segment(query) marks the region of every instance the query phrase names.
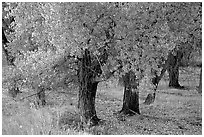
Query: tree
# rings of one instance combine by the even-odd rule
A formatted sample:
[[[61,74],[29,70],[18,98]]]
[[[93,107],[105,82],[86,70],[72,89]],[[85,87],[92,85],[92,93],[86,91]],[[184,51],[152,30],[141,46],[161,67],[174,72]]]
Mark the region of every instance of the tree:
[[[130,115],[138,113],[139,115],[139,102],[138,98],[139,96],[138,92],[134,92],[130,89],[132,89],[131,84],[127,85],[125,84],[132,80],[127,80],[128,71],[133,71],[136,76],[135,82],[139,84],[134,87],[139,87],[143,78],[152,79],[152,84],[149,84],[149,87],[152,87],[154,92],[155,92],[157,86],[164,73],[167,68],[167,63],[165,63],[168,53],[168,51],[174,48],[176,38],[175,34],[170,31],[169,27],[166,22],[164,14],[160,14],[165,12],[165,3],[127,3],[127,6],[122,6],[126,16],[122,18],[121,25],[122,26],[125,26],[125,22],[127,24],[127,28],[123,27],[122,32],[119,28],[119,37],[125,38],[121,41],[125,43],[125,47],[120,47],[123,48],[122,52],[124,52],[129,55],[121,56],[120,57],[124,65],[123,69],[127,74],[124,75],[124,87],[125,85],[124,92],[123,107],[121,111],[118,111],[126,114],[130,114]],[[160,75],[157,74],[159,69],[163,63],[164,69],[162,70]],[[136,104],[137,109],[132,110],[131,105],[128,106],[127,104]],[[134,97],[133,95],[134,100],[130,98],[133,94],[138,96]],[[155,94],[153,93],[152,99],[150,100],[154,100]],[[148,79],[146,82],[151,83]],[[124,105],[126,107],[124,110]],[[153,101],[147,102],[149,103]],[[144,85],[147,86],[148,84]]]
[[[86,49],[84,52],[85,52],[82,58],[82,61],[78,63],[80,68],[79,71],[79,85],[80,83],[78,107],[80,110],[81,115],[84,123],[88,123],[93,125],[97,124],[97,123],[99,120],[96,114],[95,105],[95,101],[96,93],[98,82],[97,83],[94,79],[99,72],[95,71],[98,68],[93,69],[93,64],[91,58],[90,53],[91,52]],[[101,71],[100,68],[100,66],[95,66],[99,68],[98,70]],[[93,70],[93,72],[91,71],[89,70]]]
[[[167,15],[168,24],[169,24],[171,31],[175,32],[180,38],[177,43],[177,50],[175,51],[176,55],[170,54],[169,54],[171,61],[170,60],[171,63],[168,68],[170,81],[169,84],[170,87],[181,88],[183,87],[178,84],[179,69],[179,65],[182,57],[185,50],[188,49],[187,55],[188,54],[198,45],[198,44],[201,39],[201,24],[202,8],[202,4],[200,3],[168,3],[167,6],[168,12],[174,11],[173,12]]]
[[[200,52],[202,49],[201,39],[202,40],[201,36],[202,36],[201,32],[202,26],[201,28],[202,20],[201,22],[202,16],[202,4],[197,2],[198,3],[189,3],[183,2],[185,3],[166,3],[165,6],[165,10],[164,15],[166,15],[166,20],[170,29],[170,31],[174,33],[176,37],[174,37],[178,40],[175,40],[176,48],[170,52],[169,53],[166,65],[162,66],[163,68],[160,76],[162,76],[162,73],[165,73],[166,69],[168,70],[169,74],[169,87],[179,88],[185,88],[178,83],[179,73],[179,68],[183,55],[185,59],[189,59],[191,53],[194,52]],[[151,94],[149,94],[145,102],[148,102],[148,100],[153,100],[151,101],[152,103],[155,97],[155,96]],[[156,74],[155,77],[157,77]]]
[[[55,85],[57,75],[61,75],[56,71],[57,65],[64,65],[59,63],[66,59],[71,64],[69,69],[65,72],[70,74],[73,69],[78,77],[79,93],[79,98],[78,105],[82,121],[86,124],[94,125],[98,123],[99,119],[97,117],[95,109],[95,97],[98,83],[97,78],[100,79],[100,75],[103,73],[101,67],[106,63],[107,57],[107,52],[112,43],[112,28],[114,24],[111,13],[112,10],[107,3],[18,3],[17,9],[14,12],[16,26],[15,27],[15,34],[11,35],[12,39],[12,43],[10,44],[14,51],[19,50],[23,54],[23,58],[19,60],[15,63],[28,82],[33,83],[38,87],[43,87]],[[59,76],[59,80],[64,77]]]

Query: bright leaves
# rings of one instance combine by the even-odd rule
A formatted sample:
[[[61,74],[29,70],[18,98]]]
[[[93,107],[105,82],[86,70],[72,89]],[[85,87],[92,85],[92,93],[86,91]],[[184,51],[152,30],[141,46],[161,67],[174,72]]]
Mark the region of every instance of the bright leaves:
[[[54,65],[68,56],[71,56],[76,59],[81,57],[81,52],[85,49],[89,49],[92,55],[98,57],[102,55],[106,50],[109,57],[107,61],[103,65],[110,69],[109,66],[116,66],[117,62],[122,62],[123,68],[123,71],[118,72],[122,74],[131,70],[135,72],[138,76],[142,74],[149,75],[151,69],[158,69],[157,64],[161,64],[161,59],[166,58],[169,50],[173,49],[179,42],[188,40],[189,35],[192,34],[196,37],[201,35],[201,31],[198,30],[201,28],[201,13],[197,3],[180,3],[178,8],[177,4],[171,3],[87,3],[17,3],[17,7],[12,12],[12,14],[15,18],[15,35],[13,36],[11,45],[15,51],[23,54],[23,58],[16,61],[17,66],[23,70],[27,70],[25,74],[29,77],[30,74],[37,76],[44,71],[51,70]]]

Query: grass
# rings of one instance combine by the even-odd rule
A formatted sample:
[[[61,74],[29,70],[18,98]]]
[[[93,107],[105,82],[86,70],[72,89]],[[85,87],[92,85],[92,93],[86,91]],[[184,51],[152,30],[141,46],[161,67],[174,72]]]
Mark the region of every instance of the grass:
[[[2,103],[2,134],[5,135],[87,135],[91,134],[100,135],[125,135],[123,134],[146,135],[152,134],[161,135],[202,135],[202,96],[196,92],[196,86],[198,86],[199,76],[199,69],[192,69],[188,68],[180,71],[180,77],[179,82],[187,88],[183,90],[172,89],[168,88],[168,80],[166,75],[160,83],[156,94],[156,98],[154,103],[150,105],[144,105],[143,103],[148,93],[144,91],[140,92],[140,107],[141,115],[137,115],[129,117],[124,117],[123,121],[116,115],[113,114],[122,108],[123,92],[123,87],[117,86],[117,83],[112,83],[110,87],[103,83],[100,83],[97,93],[96,102],[96,109],[98,117],[103,120],[102,121],[99,126],[96,126],[89,129],[88,128],[82,129],[80,125],[80,119],[77,108],[77,91],[65,91],[60,89],[49,94],[46,99],[47,103],[46,107],[36,109],[32,103],[32,99],[21,101],[15,101],[3,92]]]
[[[78,124],[79,122],[79,115],[77,118],[75,106],[67,105],[59,106],[60,100],[56,103],[55,102],[56,100],[49,101],[47,106],[43,108],[42,107],[37,109],[35,107],[30,101],[23,101],[19,102],[14,100],[10,98],[3,98],[2,100],[3,104],[2,109],[2,134],[5,135],[67,135],[71,134],[72,135],[89,134],[83,131],[76,130],[78,125],[74,124],[78,119]],[[67,128],[67,124],[69,124],[69,127]],[[54,98],[50,98],[50,100],[52,99]]]

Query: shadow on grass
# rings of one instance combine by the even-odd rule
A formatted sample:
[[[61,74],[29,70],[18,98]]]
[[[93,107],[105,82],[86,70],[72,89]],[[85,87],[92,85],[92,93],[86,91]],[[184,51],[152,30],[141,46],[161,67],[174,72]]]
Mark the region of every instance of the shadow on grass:
[[[170,122],[171,122],[175,125],[180,129],[182,129],[187,130],[186,125],[180,122],[179,121],[179,120],[172,119],[170,118],[165,118],[152,116],[146,115],[141,115],[140,119],[143,120],[144,118],[153,120],[158,122],[165,123],[163,124]]]
[[[72,129],[78,132],[85,132],[89,134],[96,135],[106,135],[110,134],[111,125],[109,121],[104,120],[100,120],[98,124],[94,126],[89,127],[85,125],[82,125],[81,121],[80,120],[80,115],[78,113],[74,113],[73,111],[73,113],[69,111],[65,111],[60,117],[59,120],[58,125],[60,129],[66,130],[71,128]]]
[[[81,129],[80,126],[81,125],[80,116],[79,114],[70,112],[68,111],[66,111],[62,114],[61,115],[59,119],[58,124],[59,127],[65,129],[69,128],[73,128],[78,130]]]

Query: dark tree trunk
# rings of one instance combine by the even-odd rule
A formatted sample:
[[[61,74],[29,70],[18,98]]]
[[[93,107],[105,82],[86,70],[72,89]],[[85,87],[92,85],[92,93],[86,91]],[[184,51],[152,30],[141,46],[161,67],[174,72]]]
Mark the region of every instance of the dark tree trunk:
[[[168,70],[169,76],[169,87],[177,88],[181,89],[179,88],[184,88],[184,87],[180,85],[178,81],[179,81],[179,68],[180,62],[182,58],[183,54],[181,51],[177,51],[176,54],[176,55],[171,54],[173,53],[169,53],[169,58],[168,56],[169,62],[169,66],[167,70]]]
[[[45,106],[46,105],[45,92],[45,88],[41,86],[39,87],[37,87],[37,93],[38,101],[38,105]]]
[[[131,72],[126,73],[124,77],[123,75],[124,85],[124,91],[123,104],[122,109],[119,113],[127,115],[131,115],[140,114],[139,107],[139,92],[138,88],[139,84],[139,80],[137,79],[136,78],[133,72],[129,71]]]
[[[80,62],[79,63],[79,73],[78,71],[79,79],[79,94],[78,107],[80,112],[81,120],[82,123],[91,126],[98,124],[98,123],[100,119],[97,117],[95,107],[95,99],[97,88],[98,82],[95,82],[94,79],[96,76],[97,71],[96,67],[93,67],[93,62],[92,64],[91,59],[90,52],[87,50],[85,50],[85,52]]]
[[[4,29],[2,27],[2,43],[5,44],[10,42],[8,41],[4,32]]]
[[[200,81],[199,82],[198,93],[202,93],[202,68],[201,66],[200,75]]]
[[[169,75],[169,87],[177,88],[181,86],[180,85],[178,81],[179,73],[179,67],[170,66],[168,69]]]
[[[9,42],[6,37],[4,31],[3,27],[2,30],[2,50],[4,54],[1,55],[5,55],[6,60],[8,64],[9,65],[13,65],[14,67],[14,62],[13,64],[14,60],[14,56],[13,58],[10,54],[9,56],[9,51],[4,47],[8,44],[6,43],[10,43]]]

